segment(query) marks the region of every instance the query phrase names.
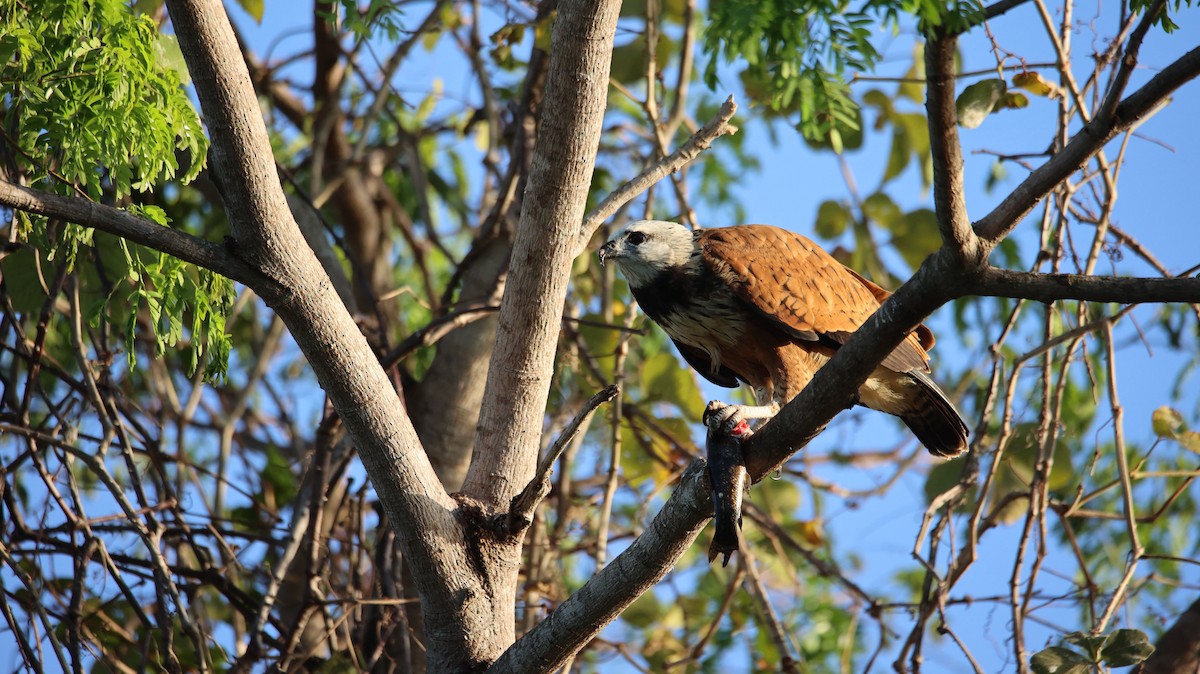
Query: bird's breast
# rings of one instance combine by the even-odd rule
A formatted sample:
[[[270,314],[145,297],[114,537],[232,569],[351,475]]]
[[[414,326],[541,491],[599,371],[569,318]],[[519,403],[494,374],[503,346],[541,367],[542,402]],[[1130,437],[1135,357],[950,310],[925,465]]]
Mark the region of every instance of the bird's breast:
[[[659,322],[667,333],[675,340],[710,351],[731,346],[737,342],[745,331],[746,315],[735,303],[733,298],[718,295],[705,298],[696,298],[687,302],[680,302],[671,311],[664,314]]]
[[[644,312],[657,323],[676,341],[702,349],[712,354],[737,342],[745,330],[747,318],[744,306],[736,297],[731,289],[712,274],[695,271],[677,270],[673,273],[664,273],[651,284],[634,289],[634,294]]]

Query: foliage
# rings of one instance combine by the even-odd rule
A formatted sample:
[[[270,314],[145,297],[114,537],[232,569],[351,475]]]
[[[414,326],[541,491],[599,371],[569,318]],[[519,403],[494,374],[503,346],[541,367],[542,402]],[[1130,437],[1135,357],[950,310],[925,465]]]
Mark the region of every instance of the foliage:
[[[204,167],[208,141],[183,87],[189,77],[173,37],[161,33],[148,15],[131,13],[120,0],[73,0],[31,10],[27,3],[5,0],[0,22],[0,104],[6,127],[17,131],[6,139],[12,160],[31,185],[62,194],[82,194],[93,200],[126,203],[131,194],[148,192],[157,184],[177,178],[183,186],[193,181]],[[119,255],[99,254],[101,269],[83,274],[84,315],[93,328],[102,320],[124,324],[125,346],[130,369],[136,365],[135,346],[140,306],[146,308],[158,358],[189,334],[186,373],[196,373],[204,356],[206,377],[223,377],[231,344],[225,332],[225,315],[232,303],[232,284],[209,271],[195,269],[158,252],[118,242]],[[73,224],[53,225],[43,217],[20,215],[21,236],[48,253],[45,262],[60,260],[70,268],[80,259],[79,246],[94,247],[93,233]],[[129,211],[167,227],[165,211],[153,204],[131,204]],[[22,301],[39,303],[47,297],[34,291]],[[13,269],[9,262],[5,274],[25,275],[29,268]],[[34,290],[44,287],[32,282],[27,287]]]
[[[1131,629],[1119,629],[1107,635],[1091,635],[1077,631],[1064,637],[1064,641],[1077,647],[1083,652],[1060,646],[1049,647],[1033,655],[1030,663],[1034,674],[1087,674],[1094,671],[1107,671],[1106,667],[1128,667],[1142,662],[1153,653],[1154,649],[1143,632]]]
[[[184,151],[181,183],[193,181],[203,167],[208,145],[199,120],[180,85],[187,75],[173,38],[160,34],[149,16],[131,14],[120,0],[70,1],[52,3],[33,12],[20,0],[4,0],[0,18],[0,67],[5,127],[19,132],[6,140],[18,150],[13,159],[30,173],[31,182],[62,193],[78,189],[98,201],[108,188],[116,200],[174,177],[181,168],[176,150]]]

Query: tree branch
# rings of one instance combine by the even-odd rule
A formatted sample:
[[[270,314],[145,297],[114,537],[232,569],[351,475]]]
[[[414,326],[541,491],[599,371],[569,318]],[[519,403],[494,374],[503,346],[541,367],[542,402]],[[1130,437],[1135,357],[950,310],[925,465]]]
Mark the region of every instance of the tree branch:
[[[588,642],[635,600],[661,580],[675,565],[697,536],[712,513],[707,466],[703,460],[695,460],[685,471],[679,484],[649,526],[633,543],[554,610],[546,619],[516,642],[487,670],[489,674],[536,674],[554,671]]]
[[[534,477],[518,495],[513,498],[507,516],[507,528],[510,533],[523,532],[532,522],[533,511],[550,490],[551,486],[550,477],[551,470],[567,446],[574,438],[583,424],[587,422],[599,406],[614,399],[619,391],[617,385],[609,385],[591,397],[562,432],[540,461]]]
[[[620,0],[566,0],[561,3],[553,31],[541,124],[530,169],[529,181],[514,243],[506,291],[499,314],[496,339],[474,445],[474,454],[462,492],[495,512],[508,506],[511,499],[533,477],[572,260],[594,168],[607,97],[611,56]]]
[[[938,224],[943,241],[959,259],[964,267],[974,267],[987,259],[973,230],[968,216],[963,179],[963,158],[958,134],[955,98],[955,59],[957,39],[951,36],[931,36],[925,47],[925,59],[927,78],[927,110],[933,171],[933,195]]]
[[[1052,190],[1081,166],[1117,134],[1131,127],[1166,101],[1171,93],[1200,74],[1200,47],[1192,50],[1161,70],[1143,86],[1119,104],[1112,115],[1098,115],[1073,136],[1064,148],[1035,170],[990,213],[976,223],[975,231],[982,240],[982,249],[988,252],[1012,231],[1021,220]]]
[[[220,0],[168,0],[167,5],[212,138],[212,166],[220,182],[237,254],[289,292],[259,293],[285,322],[352,437],[427,606],[443,609],[424,612],[430,671],[470,668],[493,657],[498,645],[476,637],[494,629],[498,600],[487,591],[482,572],[469,573],[468,552],[479,541],[467,535],[459,520],[458,505],[443,489],[390,381],[295,224],[279,182],[261,110],[227,16]]]
[[[713,141],[722,136],[736,133],[738,128],[728,123],[736,113],[737,106],[731,95],[726,100],[713,118],[697,131],[673,153],[645,169],[638,175],[607,196],[599,205],[584,218],[576,245],[576,255],[583,253],[598,227],[621,207],[670,174],[677,172],[710,147]]]
[[[955,287],[955,292],[961,296],[972,295],[1015,298],[1049,302],[1066,299],[1127,304],[1154,302],[1173,302],[1200,303],[1200,278],[1192,277],[1143,278],[1127,277],[1109,277],[1069,274],[1053,274],[1013,271],[988,266],[982,273]]]
[[[261,273],[257,268],[242,261],[221,246],[182,231],[163,226],[147,219],[117,208],[89,201],[81,197],[66,197],[21,186],[0,179],[0,204],[18,210],[69,222],[115,235],[130,241],[167,254],[220,274],[251,287],[264,289],[270,294],[283,295],[284,289]]]
[[[1156,0],[1146,9],[1142,18],[1129,37],[1116,74],[1106,95],[1104,100],[1097,110],[1096,117],[1107,117],[1113,113],[1136,66],[1141,45],[1146,34],[1158,15],[1164,10],[1167,0]]]
[[[1000,0],[984,8],[984,15],[985,19],[990,19],[998,17],[1006,13],[1010,10],[1023,4],[1029,0]]]

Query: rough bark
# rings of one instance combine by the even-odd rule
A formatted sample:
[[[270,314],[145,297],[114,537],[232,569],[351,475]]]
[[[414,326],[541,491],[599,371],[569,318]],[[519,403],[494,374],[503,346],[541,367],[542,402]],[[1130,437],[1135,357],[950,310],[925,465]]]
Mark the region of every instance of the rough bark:
[[[1193,603],[1159,639],[1155,646],[1155,651],[1150,657],[1134,670],[1134,674],[1200,674],[1200,599]]]
[[[479,411],[483,403],[491,349],[496,333],[496,316],[489,315],[447,334],[437,345],[438,353],[422,381],[410,396],[410,413],[435,470],[446,489],[453,491],[462,487],[471,458]],[[464,277],[458,306],[468,306],[480,303],[490,304],[495,300],[497,280],[508,262],[510,242],[502,237],[479,243],[482,251]]]
[[[475,443],[475,454],[463,490],[489,510],[501,510],[533,477],[571,262],[575,253],[575,237],[583,217],[606,105],[612,47],[620,1],[562,1],[552,37],[550,62],[545,85],[545,101],[522,212],[513,249],[506,292],[498,317],[498,331]]]

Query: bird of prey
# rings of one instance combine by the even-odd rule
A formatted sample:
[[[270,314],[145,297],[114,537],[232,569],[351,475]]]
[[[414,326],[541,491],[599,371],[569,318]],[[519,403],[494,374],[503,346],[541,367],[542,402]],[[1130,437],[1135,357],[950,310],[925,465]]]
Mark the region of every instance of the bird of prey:
[[[800,392],[854,331],[867,320],[890,293],[846,267],[806,237],[773,226],[745,225],[692,231],[674,222],[643,220],[628,224],[599,250],[600,259],[617,263],[642,311],[665,330],[687,362],[714,384],[732,388],[746,382],[753,390],[758,406],[730,406],[723,417],[731,423],[744,418],[768,418]],[[932,455],[949,458],[966,450],[968,429],[953,405],[927,374],[933,334],[922,324],[891,352],[858,390],[856,403],[900,417]]]

